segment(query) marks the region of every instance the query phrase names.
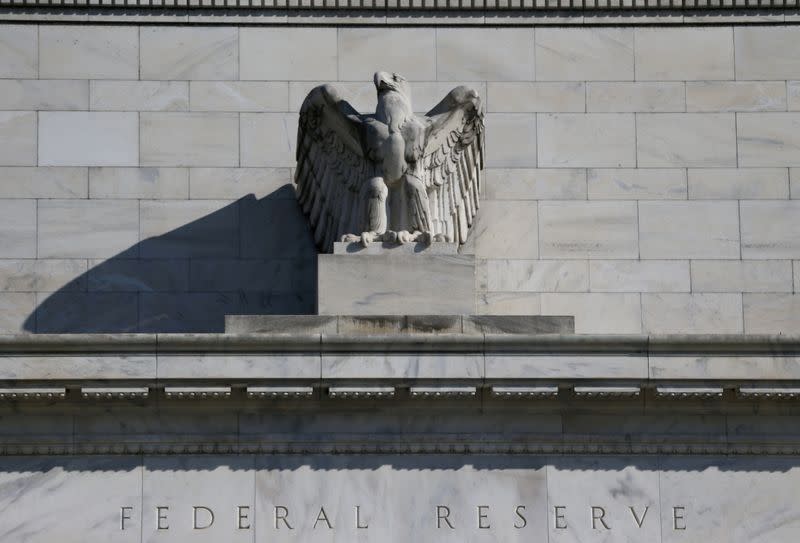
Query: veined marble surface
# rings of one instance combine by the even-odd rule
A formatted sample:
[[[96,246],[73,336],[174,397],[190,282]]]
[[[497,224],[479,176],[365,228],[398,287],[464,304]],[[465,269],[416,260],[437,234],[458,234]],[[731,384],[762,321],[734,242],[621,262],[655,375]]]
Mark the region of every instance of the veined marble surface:
[[[404,254],[404,246],[397,248],[387,249],[381,254],[373,254],[369,251],[365,254],[323,254],[318,257],[318,311],[320,315],[373,315],[410,314],[425,315],[476,314],[475,280],[475,257],[471,255],[458,255],[438,254],[435,247],[431,254],[423,253],[412,255]]]
[[[667,542],[786,543],[797,541],[800,531],[800,506],[795,498],[800,475],[800,457],[767,458],[683,457],[586,457],[474,456],[454,454],[446,456],[404,455],[251,456],[191,456],[8,458],[0,470],[0,540],[7,542],[201,542],[205,541],[348,542],[482,542],[537,541],[566,542]]]

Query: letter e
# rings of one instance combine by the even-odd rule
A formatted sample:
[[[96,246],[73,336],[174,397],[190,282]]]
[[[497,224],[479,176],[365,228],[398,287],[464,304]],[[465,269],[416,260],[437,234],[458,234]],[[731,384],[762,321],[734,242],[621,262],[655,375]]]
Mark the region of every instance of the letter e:
[[[477,507],[478,511],[478,529],[490,529],[491,526],[488,522],[484,524],[484,520],[488,520],[488,514],[489,506],[483,505]]]
[[[686,528],[684,513],[686,508],[682,506],[673,507],[673,530],[685,530]],[[680,520],[680,525],[678,524]]]
[[[237,529],[250,529],[250,525],[249,522],[245,526],[243,521],[249,521],[249,511],[250,507],[248,506],[237,506]]]
[[[165,521],[167,520],[166,512],[168,512],[169,508],[168,506],[157,506],[157,530],[168,530],[169,528],[168,524],[164,523],[162,525],[162,520]],[[162,512],[165,513],[162,516]]]
[[[554,506],[554,519],[555,529],[566,529],[567,525],[564,513],[566,509],[566,506]]]

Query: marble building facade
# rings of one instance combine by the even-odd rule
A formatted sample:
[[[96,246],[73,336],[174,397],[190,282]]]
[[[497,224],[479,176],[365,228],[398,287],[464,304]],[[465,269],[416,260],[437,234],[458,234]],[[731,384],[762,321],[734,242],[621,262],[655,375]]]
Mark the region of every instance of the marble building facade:
[[[800,479],[800,340],[800,34],[796,6],[787,2],[469,2],[159,2],[94,2],[0,1],[0,542],[379,541],[794,542],[800,534],[797,484]],[[415,107],[423,114],[458,84],[478,89],[486,110],[486,164],[480,211],[460,255],[475,265],[448,282],[453,255],[391,255],[405,262],[427,262],[412,282],[430,276],[432,289],[412,310],[399,298],[340,309],[359,295],[358,285],[328,276],[292,189],[299,106],[313,86],[334,82],[359,112],[375,111],[374,71],[396,71],[409,79]],[[362,255],[326,255],[341,270],[381,269]],[[408,316],[357,318],[352,313]]]
[[[483,94],[487,113],[487,163],[484,199],[469,248],[479,261],[476,314],[575,314],[578,333],[790,333],[800,321],[800,303],[797,299],[800,219],[795,199],[799,193],[800,62],[794,53],[800,30],[793,26],[458,27],[117,26],[9,24],[2,30],[2,165],[0,279],[1,329],[7,332],[221,332],[225,313],[314,313],[316,252],[294,201],[291,185],[298,106],[313,85],[337,81],[358,111],[375,111],[372,72],[381,67],[403,73],[411,82],[415,106],[427,111],[455,84],[470,83]]]

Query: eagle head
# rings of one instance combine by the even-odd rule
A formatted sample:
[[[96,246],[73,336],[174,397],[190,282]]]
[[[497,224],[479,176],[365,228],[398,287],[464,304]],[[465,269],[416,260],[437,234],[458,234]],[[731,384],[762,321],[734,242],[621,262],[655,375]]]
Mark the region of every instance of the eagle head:
[[[381,71],[374,73],[374,83],[379,95],[384,92],[395,91],[400,93],[410,99],[410,88],[406,79],[402,76],[396,73],[391,73]]]

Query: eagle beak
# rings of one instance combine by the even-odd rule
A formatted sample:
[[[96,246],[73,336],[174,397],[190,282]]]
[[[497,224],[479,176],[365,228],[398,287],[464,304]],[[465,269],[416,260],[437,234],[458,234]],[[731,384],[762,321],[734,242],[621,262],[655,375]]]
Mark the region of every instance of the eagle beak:
[[[386,72],[376,72],[374,75],[374,83],[378,91],[382,90],[386,90],[390,88],[387,83]]]

